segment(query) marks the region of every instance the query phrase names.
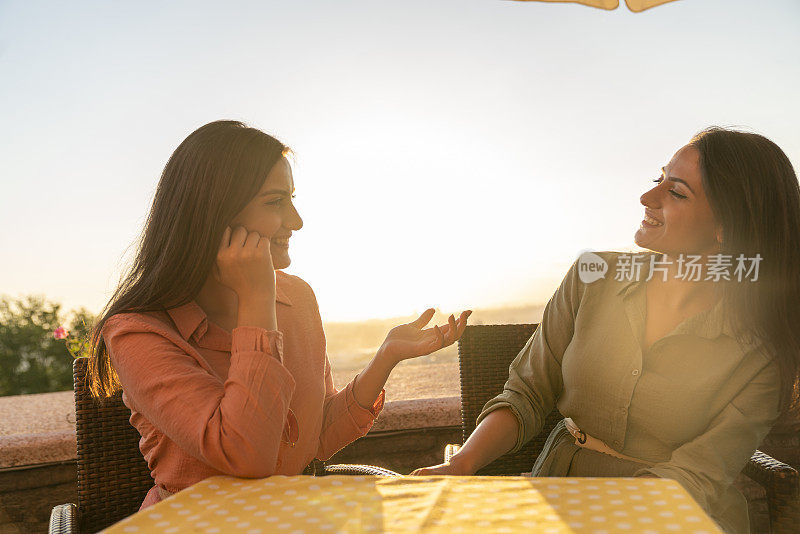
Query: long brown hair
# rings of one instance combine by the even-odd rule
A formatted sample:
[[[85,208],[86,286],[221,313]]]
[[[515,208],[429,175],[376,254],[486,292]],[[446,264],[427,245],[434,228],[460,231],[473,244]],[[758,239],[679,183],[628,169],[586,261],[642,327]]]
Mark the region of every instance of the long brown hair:
[[[289,149],[274,137],[237,121],[217,121],[205,125],[194,131],[177,147],[164,168],[133,262],[98,319],[92,334],[92,352],[89,362],[89,386],[94,396],[102,398],[110,396],[121,387],[111,362],[102,334],[106,321],[115,314],[126,312],[145,312],[163,310],[185,304],[197,296],[211,271],[223,232],[233,219],[258,192],[272,167]]]
[[[781,390],[780,406],[783,413],[797,410],[800,406],[800,190],[796,174],[787,156],[775,143],[761,135],[717,127],[711,127],[697,134],[689,144],[699,151],[703,185],[714,215],[722,227],[721,254],[730,255],[735,259],[742,253],[746,259],[761,256],[757,281],[725,284],[722,297],[736,331],[742,339],[761,341],[776,361],[780,370]]]

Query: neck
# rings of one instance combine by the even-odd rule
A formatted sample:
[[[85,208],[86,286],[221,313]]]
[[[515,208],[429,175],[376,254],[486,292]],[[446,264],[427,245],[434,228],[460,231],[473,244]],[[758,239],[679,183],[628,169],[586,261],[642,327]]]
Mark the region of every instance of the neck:
[[[236,292],[218,282],[213,276],[209,276],[195,299],[197,303],[210,318],[215,319],[236,319],[238,308],[238,297]]]
[[[653,287],[664,293],[661,299],[662,305],[672,309],[679,309],[699,306],[710,307],[719,300],[721,284],[710,280],[704,280],[706,273],[706,266],[708,259],[708,254],[702,256],[698,263],[702,266],[700,280],[695,281],[684,279],[678,276],[679,272],[678,255],[672,255],[664,254],[664,260],[668,262],[666,280],[663,280],[661,273],[656,273],[651,280]],[[687,268],[684,264],[684,273]]]

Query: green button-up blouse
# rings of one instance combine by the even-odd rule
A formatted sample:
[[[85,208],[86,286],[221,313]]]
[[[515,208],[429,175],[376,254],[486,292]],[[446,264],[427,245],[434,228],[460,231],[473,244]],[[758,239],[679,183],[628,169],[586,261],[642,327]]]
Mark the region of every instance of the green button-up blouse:
[[[727,530],[749,532],[745,499],[731,484],[776,421],[779,407],[779,377],[777,365],[758,343],[740,344],[723,318],[721,303],[686,320],[642,352],[646,309],[645,275],[639,280],[615,279],[617,252],[599,252],[609,266],[605,277],[590,283],[581,282],[576,261],[546,307],[539,328],[510,366],[509,378],[502,393],[487,403],[477,421],[499,407],[509,407],[519,421],[519,431],[514,453],[541,431],[546,416],[556,405],[563,416],[572,418],[579,428],[622,454],[653,464],[636,472],[634,476],[651,475],[678,480],[704,509]]]

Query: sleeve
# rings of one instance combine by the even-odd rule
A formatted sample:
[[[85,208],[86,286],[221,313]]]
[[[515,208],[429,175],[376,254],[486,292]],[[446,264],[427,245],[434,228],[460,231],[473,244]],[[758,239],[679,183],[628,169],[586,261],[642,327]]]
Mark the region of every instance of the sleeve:
[[[344,389],[339,391],[335,388],[330,364],[326,355],[326,373],[325,380],[326,394],[323,411],[323,421],[318,450],[316,456],[320,460],[327,460],[339,450],[356,439],[365,435],[369,430],[383,407],[385,398],[385,390],[381,391],[371,407],[367,408],[362,407],[355,399],[353,392],[354,378]]]
[[[183,339],[142,320],[126,318],[109,321],[104,329],[104,337],[114,367],[132,407],[186,452],[220,472],[240,477],[263,477],[274,474],[281,438],[283,434],[296,381],[282,364],[282,333],[254,327],[237,327],[233,332],[231,363],[227,380],[222,382],[203,368],[189,352],[191,348]]]
[[[529,441],[540,433],[546,417],[553,409],[563,389],[563,381],[561,365],[562,357],[573,336],[575,321],[582,293],[582,285],[578,279],[577,260],[571,267],[559,287],[546,305],[541,323],[531,338],[510,366],[508,379],[503,392],[487,402],[477,420],[478,425],[490,412],[503,407],[509,407],[519,422],[518,440],[511,453],[517,452]]]
[[[644,476],[653,475],[678,481],[704,509],[708,510],[715,500],[736,478],[777,420],[779,411],[779,374],[777,364],[773,361],[758,372],[743,388],[712,420],[705,432],[674,450],[669,461],[655,464],[651,467],[637,471],[633,476]]]

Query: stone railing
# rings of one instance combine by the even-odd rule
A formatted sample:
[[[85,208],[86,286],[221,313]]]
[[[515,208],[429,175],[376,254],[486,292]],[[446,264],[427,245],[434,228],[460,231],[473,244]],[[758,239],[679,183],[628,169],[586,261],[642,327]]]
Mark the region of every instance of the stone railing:
[[[0,533],[45,532],[51,509],[54,505],[76,501],[76,449],[74,400],[72,391],[0,398]],[[386,405],[367,435],[341,450],[331,459],[330,463],[362,463],[379,465],[405,474],[418,467],[441,462],[444,445],[461,441],[458,367],[456,363],[425,365],[401,365],[395,371],[386,386]],[[346,372],[337,377],[337,386],[342,386],[355,374]]]

